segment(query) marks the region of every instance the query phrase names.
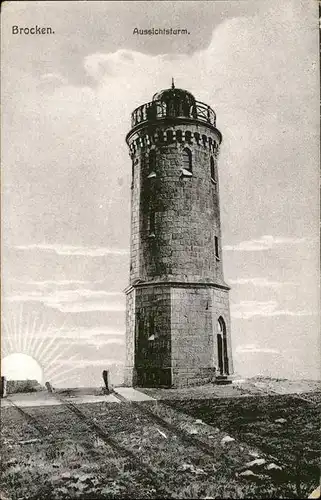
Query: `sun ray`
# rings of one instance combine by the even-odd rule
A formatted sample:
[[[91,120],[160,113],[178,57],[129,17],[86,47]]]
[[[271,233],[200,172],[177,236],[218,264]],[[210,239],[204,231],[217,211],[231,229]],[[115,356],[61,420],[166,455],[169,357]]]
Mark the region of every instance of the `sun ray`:
[[[16,344],[16,351],[20,352],[20,346],[19,337],[17,332],[17,328],[16,323],[17,325],[16,317],[15,315],[11,315],[10,317],[10,321],[12,324],[13,337]]]
[[[13,352],[15,351],[14,345],[11,334],[10,329],[6,320],[4,318],[2,322],[4,327],[4,328],[6,331],[6,336],[7,342],[5,342],[9,345],[9,349]]]
[[[31,333],[28,339],[28,341],[26,347],[26,349],[29,353],[31,350],[31,345],[34,338],[36,334],[36,327],[37,321],[39,316],[36,314],[35,313],[31,330]]]
[[[77,370],[78,367],[79,369],[79,365],[75,365],[77,366],[72,367],[61,372],[54,377],[51,378],[52,382],[56,381],[55,382],[55,384],[65,381],[66,380],[65,376],[61,381],[61,377],[62,377],[73,371]]]
[[[24,348],[27,352],[28,348],[28,345],[32,336],[33,320],[31,312],[29,315],[28,322],[27,334],[24,339]]]
[[[39,347],[38,345],[38,348],[36,352],[36,354],[42,361],[42,359],[46,359],[46,354],[53,344],[55,342],[58,340],[62,340],[61,336],[57,335],[53,336],[55,337],[51,337],[50,341],[46,344],[42,352],[41,353],[39,352],[40,348],[44,343],[43,341]],[[59,344],[57,344],[57,346],[52,350],[56,351],[59,347]],[[59,331],[62,331],[64,325],[63,325]]]
[[[43,347],[42,351],[38,349],[37,352],[38,356],[42,359],[46,359],[48,356],[49,352],[51,353],[58,348],[59,348],[59,341],[60,343],[62,339],[59,335],[49,336],[47,335],[44,339],[45,342],[42,342],[41,347]],[[52,346],[56,341],[57,344],[51,350]]]
[[[30,314],[28,314],[27,316],[26,314],[26,319],[24,327],[22,332],[22,326],[21,328],[22,346],[22,352],[25,353],[26,349],[26,343],[27,337],[29,334],[29,328],[30,318]]]
[[[19,322],[17,326],[17,332],[19,340],[20,347],[19,351],[22,352],[23,346],[23,307],[20,308]]]
[[[63,365],[66,360],[62,357],[67,353],[70,346],[67,346],[60,352],[59,353],[55,358],[51,360],[50,365],[48,368],[47,373],[49,372],[56,371],[56,367],[62,365]],[[68,358],[68,361],[74,359],[78,358],[78,354],[75,354],[75,355]]]
[[[43,350],[41,354],[42,356],[44,352],[48,350],[49,347],[47,343],[46,346],[45,343],[48,337],[44,334],[43,338],[42,338],[37,347],[35,351],[35,357],[37,357],[39,356],[42,349],[44,349]],[[52,336],[54,337],[51,336],[50,345],[53,344],[51,343],[57,339],[57,335]],[[49,327],[48,326],[47,329],[44,331],[47,332],[49,331]],[[45,347],[43,346],[45,345]]]
[[[53,365],[55,363],[64,355],[67,353],[71,346],[69,345],[62,348],[64,349],[61,349],[61,347],[58,343],[50,353],[50,355],[46,358],[41,360],[42,363],[47,364]],[[58,350],[59,351],[57,355],[54,358],[54,356]]]
[[[45,372],[47,378],[51,378],[61,374],[60,369],[61,366],[65,365],[66,361],[64,360],[63,362],[62,360],[50,368],[46,371]],[[68,359],[68,363],[77,359],[78,357],[78,355],[74,355]]]
[[[42,323],[41,323],[36,335],[35,335],[33,340],[32,341],[29,349],[30,353],[33,357],[37,357],[35,355],[35,351],[38,346],[37,347],[37,342],[39,342],[39,337],[41,337],[44,331],[45,327],[45,320],[43,320]],[[48,327],[47,328],[48,330]]]
[[[13,319],[9,317],[5,322],[9,336],[11,344],[13,347],[13,352],[16,352],[18,349],[18,347],[14,329],[14,325],[12,320]]]
[[[58,360],[62,360],[70,348],[71,346],[69,345],[67,346],[66,346],[61,350],[58,353],[55,357],[51,357],[50,360],[50,371],[52,366],[53,370],[59,361],[59,363],[61,362]],[[78,353],[70,358],[67,359],[72,359],[76,357],[78,357]],[[55,349],[55,351],[56,353],[60,346],[58,344]],[[46,365],[48,364],[47,362]]]

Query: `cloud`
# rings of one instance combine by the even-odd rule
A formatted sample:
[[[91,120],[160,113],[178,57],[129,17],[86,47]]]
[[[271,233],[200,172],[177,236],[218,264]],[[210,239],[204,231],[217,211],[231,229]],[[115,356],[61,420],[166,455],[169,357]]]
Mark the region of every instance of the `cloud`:
[[[75,280],[46,280],[42,281],[30,280],[23,280],[12,278],[12,280],[11,281],[25,285],[36,286],[34,287],[44,288],[50,286],[58,286],[56,287],[64,286],[77,285],[92,284],[101,283],[104,281],[102,280],[97,281]]]
[[[263,277],[257,277],[255,278],[248,278],[230,279],[228,280],[230,284],[237,285],[243,285],[248,284],[253,285],[258,287],[262,287],[277,288],[289,285],[295,285],[295,282],[288,282],[284,281],[284,282],[271,281],[267,278]]]
[[[57,85],[67,85],[68,82],[66,78],[64,78],[61,74],[57,73],[46,73],[40,76],[41,80],[47,83],[51,83]]]
[[[39,302],[50,308],[56,309],[62,312],[70,312],[103,311],[116,312],[125,311],[125,299],[123,294],[119,292],[108,292],[100,290],[77,289],[79,290],[57,290],[47,294],[40,291],[35,291],[27,293],[22,293],[5,298],[10,302],[26,302],[30,301]]]
[[[276,354],[281,352],[277,349],[269,348],[262,348],[254,344],[248,344],[246,345],[240,345],[236,347],[235,352],[236,354],[245,353],[271,353]]]
[[[91,340],[96,338],[98,339],[105,339],[108,337],[124,337],[124,329],[118,328],[117,326],[105,325],[98,325],[100,326],[86,327],[65,327],[59,330],[60,334],[63,338],[78,339],[86,339]],[[56,334],[57,330],[54,326],[52,326],[46,330],[46,335],[51,336]]]
[[[63,363],[60,363],[67,366],[75,367],[79,367],[79,368],[87,366],[108,366],[112,365],[123,366],[124,364],[125,363],[118,359],[107,359],[103,358],[105,359],[87,360],[73,360],[69,361],[67,358]]]
[[[277,316],[309,316],[317,314],[309,311],[300,310],[294,311],[283,309],[278,309],[278,303],[275,301],[241,301],[240,303],[231,305],[231,313],[232,317],[236,318],[245,319],[249,319],[256,316],[270,317]]]
[[[129,250],[120,248],[96,247],[85,247],[68,245],[58,244],[31,244],[27,245],[18,245],[14,248],[21,250],[40,250],[52,252],[56,253],[58,255],[80,255],[88,257],[101,257],[109,255],[125,255],[129,254]]]
[[[99,349],[103,348],[109,346],[112,348],[116,346],[123,346],[125,342],[125,338],[123,335],[122,337],[108,338],[102,336],[100,339],[94,338],[78,338],[66,336],[60,344],[62,346],[68,347],[69,346],[72,352],[76,352],[83,347],[85,348],[84,354],[87,359],[89,355],[88,348]]]
[[[244,252],[253,251],[264,251],[273,249],[279,247],[286,247],[290,245],[295,245],[305,243],[309,240],[306,238],[295,238],[279,237],[275,238],[270,235],[265,235],[260,238],[241,242],[236,245],[226,245],[222,248],[226,251],[246,251]]]

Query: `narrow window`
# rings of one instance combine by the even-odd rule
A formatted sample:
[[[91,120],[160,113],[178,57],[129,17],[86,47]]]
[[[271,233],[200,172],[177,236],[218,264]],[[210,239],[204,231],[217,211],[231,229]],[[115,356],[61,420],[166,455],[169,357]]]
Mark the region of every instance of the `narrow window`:
[[[168,143],[172,143],[173,141],[173,131],[171,130],[167,130],[166,135],[167,133],[167,141]]]
[[[131,188],[135,187],[134,186],[134,159],[132,159],[132,177]]]
[[[149,173],[154,172],[156,168],[156,151],[157,150],[153,149],[149,152]]]
[[[210,161],[210,165],[211,179],[215,184],[216,182],[215,169],[215,165],[213,157],[211,155]]]
[[[148,340],[150,341],[154,341],[156,337],[155,332],[155,325],[154,316],[151,312],[149,316],[149,333]]]
[[[192,135],[190,131],[186,131],[185,134],[185,138],[186,142],[191,143]]]
[[[182,171],[183,175],[192,175],[192,154],[190,150],[191,149],[186,148],[183,150],[182,163]]]
[[[177,140],[178,142],[182,142],[182,132],[181,130],[177,130],[176,135]]]
[[[155,237],[155,212],[153,208],[154,207],[151,207],[149,217],[149,237]]]
[[[139,162],[139,161],[136,157],[135,161],[133,157],[132,159],[132,181],[131,188],[135,187],[134,186],[134,180],[135,168],[135,164],[136,166]]]
[[[156,151],[157,150],[153,149],[149,152],[148,160],[149,164],[148,165],[148,178],[152,178],[156,177]]]
[[[219,259],[219,250],[218,237],[216,236],[214,237],[215,251],[215,256],[218,261]]]

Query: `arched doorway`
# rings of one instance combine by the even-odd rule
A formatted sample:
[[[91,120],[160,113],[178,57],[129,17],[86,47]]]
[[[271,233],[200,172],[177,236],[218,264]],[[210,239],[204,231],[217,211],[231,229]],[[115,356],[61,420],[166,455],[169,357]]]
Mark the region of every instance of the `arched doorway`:
[[[224,319],[221,317],[219,317],[218,322],[217,345],[218,368],[220,375],[229,375],[229,364],[228,357],[227,342],[226,327]]]

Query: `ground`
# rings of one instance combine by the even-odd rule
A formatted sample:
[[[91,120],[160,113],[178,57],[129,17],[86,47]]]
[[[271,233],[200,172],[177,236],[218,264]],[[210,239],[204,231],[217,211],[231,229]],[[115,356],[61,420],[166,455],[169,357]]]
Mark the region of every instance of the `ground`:
[[[40,499],[167,498],[307,498],[319,483],[320,431],[321,390],[309,383],[296,385],[263,380],[257,380],[223,387],[206,386],[199,388],[176,390],[146,390],[140,391],[156,399],[126,402],[122,396],[112,398],[96,393],[82,402],[78,391],[61,391],[50,397],[60,404],[28,407],[28,396],[24,395],[24,404],[19,406],[17,398],[9,397],[2,410],[2,499]]]

